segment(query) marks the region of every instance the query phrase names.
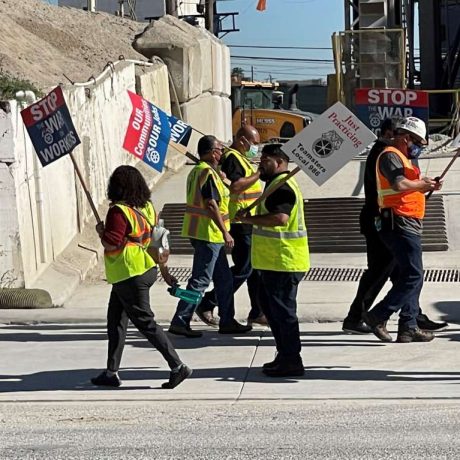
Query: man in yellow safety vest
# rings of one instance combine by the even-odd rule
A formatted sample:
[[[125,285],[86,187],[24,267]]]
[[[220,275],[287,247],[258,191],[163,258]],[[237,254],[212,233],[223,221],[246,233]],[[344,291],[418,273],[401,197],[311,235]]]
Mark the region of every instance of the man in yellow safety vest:
[[[188,282],[187,289],[202,294],[213,280],[219,307],[219,333],[225,334],[244,333],[250,331],[251,327],[240,324],[234,318],[234,306],[232,274],[228,264],[225,249],[233,249],[234,241],[229,232],[230,226],[230,220],[228,212],[229,202],[229,192],[216,170],[221,160],[224,149],[222,145],[214,136],[208,135],[201,138],[198,144],[198,153],[201,161],[192,169],[187,179],[187,204],[183,223],[182,236],[190,238],[191,243],[195,250],[191,277]],[[178,335],[182,335],[190,338],[202,336],[202,332],[190,329],[190,322],[195,309],[196,305],[180,299],[168,332]]]
[[[230,189],[229,216],[232,221],[239,210],[247,207],[255,201],[262,193],[262,186],[259,179],[260,173],[253,165],[250,160],[257,156],[260,136],[256,128],[250,125],[245,125],[239,129],[230,148],[225,150],[221,170],[231,182]],[[250,256],[251,252],[251,242],[252,226],[239,222],[231,222],[230,233],[234,240],[234,246],[232,252],[232,259],[234,264],[231,268],[233,277],[233,292],[236,292],[245,281],[247,282],[248,292],[251,304],[251,309],[248,316],[248,324],[255,324],[267,325],[267,321],[258,304],[258,276],[252,269]],[[217,325],[217,319],[213,316],[212,312],[217,303],[215,291],[213,290],[206,293],[196,312],[202,321],[210,325]]]
[[[304,214],[303,198],[297,182],[291,177],[258,205],[255,216],[246,215],[242,209],[236,216],[241,222],[253,225],[251,258],[253,267],[260,275],[260,303],[270,325],[276,344],[277,354],[274,361],[264,364],[263,371],[269,377],[300,376],[305,372],[300,354],[301,348],[296,298],[299,283],[310,266],[308,245]],[[288,173],[288,158],[281,149],[281,144],[270,144],[263,147],[259,170],[261,179],[267,183],[264,191],[268,191],[278,185]]]

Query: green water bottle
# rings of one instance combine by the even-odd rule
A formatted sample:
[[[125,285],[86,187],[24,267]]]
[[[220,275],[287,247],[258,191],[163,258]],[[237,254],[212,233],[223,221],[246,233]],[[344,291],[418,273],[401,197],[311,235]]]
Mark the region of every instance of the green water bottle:
[[[170,294],[183,300],[188,303],[195,304],[199,304],[202,298],[202,294],[197,292],[185,289],[180,288],[180,285],[177,284],[172,286],[167,289]]]

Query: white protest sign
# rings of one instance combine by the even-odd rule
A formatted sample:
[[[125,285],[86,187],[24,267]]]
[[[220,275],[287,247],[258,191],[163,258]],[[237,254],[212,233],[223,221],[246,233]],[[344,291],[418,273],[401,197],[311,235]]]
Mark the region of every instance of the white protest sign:
[[[355,156],[364,150],[376,137],[358,118],[341,103],[337,102],[298,134],[282,146],[282,150],[318,185],[322,185]]]

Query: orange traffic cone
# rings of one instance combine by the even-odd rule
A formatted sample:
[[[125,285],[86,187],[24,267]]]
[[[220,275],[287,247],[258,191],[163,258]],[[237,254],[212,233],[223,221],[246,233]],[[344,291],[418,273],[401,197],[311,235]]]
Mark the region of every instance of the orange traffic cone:
[[[264,11],[266,8],[266,0],[259,0],[256,8],[259,11]]]

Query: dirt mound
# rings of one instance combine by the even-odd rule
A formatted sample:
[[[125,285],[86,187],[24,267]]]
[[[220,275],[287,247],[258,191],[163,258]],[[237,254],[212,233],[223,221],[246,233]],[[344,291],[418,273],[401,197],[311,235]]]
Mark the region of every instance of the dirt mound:
[[[0,70],[19,78],[29,80],[41,89],[67,81],[63,74],[76,82],[86,82],[92,75],[96,76],[101,72],[108,61],[117,61],[122,54],[125,58],[145,60],[145,58],[134,50],[131,45],[135,35],[144,29],[145,24],[103,13],[90,13],[72,8],[54,6],[38,0],[0,0]]]

